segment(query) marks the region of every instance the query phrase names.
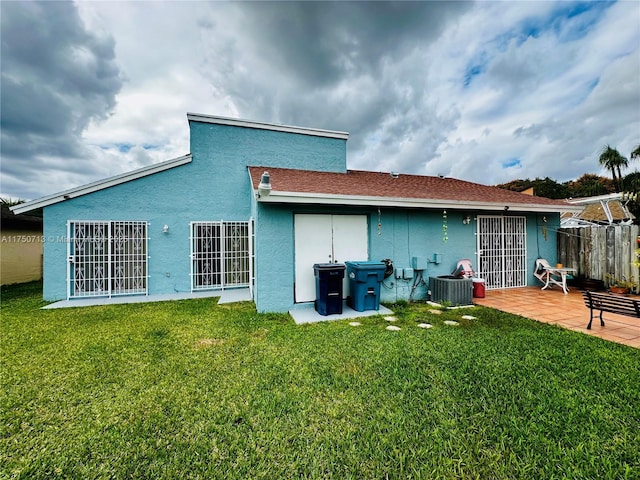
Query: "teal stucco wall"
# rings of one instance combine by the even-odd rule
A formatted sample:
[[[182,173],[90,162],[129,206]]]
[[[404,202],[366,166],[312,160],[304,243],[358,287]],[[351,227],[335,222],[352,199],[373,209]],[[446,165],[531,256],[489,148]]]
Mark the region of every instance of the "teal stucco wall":
[[[44,246],[44,299],[59,300],[67,297],[67,221],[132,220],[149,222],[148,261],[149,275],[148,288],[149,294],[180,292],[190,292],[190,265],[189,222],[194,221],[247,221],[255,211],[247,166],[258,165],[340,172],[346,171],[346,140],[250,128],[190,122],[192,163],[48,206],[44,210],[44,234],[47,241]],[[162,229],[165,224],[169,226],[169,233],[163,233]]]
[[[447,210],[447,241],[443,240],[443,220],[442,211],[430,211],[390,208],[384,209],[337,207],[313,207],[258,204],[256,210],[256,282],[255,301],[259,311],[286,311],[294,307],[294,280],[295,263],[294,240],[294,214],[299,213],[367,214],[369,230],[369,260],[378,261],[389,257],[397,268],[409,268],[413,266],[411,258],[421,256],[433,260],[438,253],[439,263],[428,262],[427,267],[423,272],[424,283],[420,283],[414,288],[414,279],[407,280],[388,277],[381,286],[381,302],[392,302],[403,300],[423,300],[427,298],[428,276],[449,275],[461,258],[469,258],[477,270],[476,216],[485,212]],[[559,214],[540,215],[511,211],[509,215],[526,216],[527,285],[536,285],[533,270],[535,260],[540,257],[547,258],[553,264],[556,260],[556,231],[559,224]],[[472,218],[470,224],[463,224],[463,218],[468,215]],[[541,220],[547,218],[546,224]]]
[[[346,172],[346,140],[232,126],[194,122],[190,124],[192,162],[175,168],[46,207],[44,214],[44,298],[50,301],[67,297],[67,221],[127,220],[148,222],[148,292],[152,294],[190,291],[190,221],[244,221],[254,218],[255,244],[255,282],[254,297],[258,311],[286,311],[294,306],[294,213],[366,214],[368,219],[370,260],[392,259],[397,268],[412,268],[412,257],[420,256],[432,259],[439,253],[440,263],[428,263],[423,277],[450,274],[459,258],[470,258],[476,266],[476,216],[482,212],[462,210],[447,210],[447,242],[443,241],[442,211],[392,208],[325,206],[278,205],[255,202],[246,166],[254,165],[338,172]],[[509,212],[527,217],[527,255],[528,283],[534,286],[533,267],[536,258],[543,257],[556,263],[556,232],[560,216]],[[393,278],[385,279],[381,292],[382,302],[426,298],[427,290],[423,283],[412,291],[413,281]],[[467,214],[473,218],[467,226],[461,221]],[[162,232],[164,224],[169,226],[169,233]]]

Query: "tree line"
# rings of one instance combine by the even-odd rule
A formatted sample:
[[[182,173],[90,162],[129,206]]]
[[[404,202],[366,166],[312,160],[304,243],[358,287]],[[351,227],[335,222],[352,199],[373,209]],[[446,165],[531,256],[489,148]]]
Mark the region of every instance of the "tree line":
[[[611,172],[611,178],[588,173],[583,175],[577,179],[562,183],[557,182],[549,177],[531,179],[518,179],[496,186],[506,189],[520,192],[532,187],[536,196],[554,199],[577,198],[594,196],[620,192],[628,192],[630,197],[636,196],[640,191],[640,171],[635,171],[624,176],[621,171],[629,166],[630,161],[640,160],[640,145],[637,145],[631,153],[629,159],[620,153],[617,149],[608,145],[603,148],[599,157],[599,164]]]

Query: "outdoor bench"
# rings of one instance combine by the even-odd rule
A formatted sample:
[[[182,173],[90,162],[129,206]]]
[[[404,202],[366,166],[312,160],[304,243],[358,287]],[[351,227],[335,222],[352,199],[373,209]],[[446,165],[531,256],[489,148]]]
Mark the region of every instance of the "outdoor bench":
[[[607,312],[640,318],[640,300],[630,298],[612,294],[592,292],[593,291],[584,291],[583,295],[586,306],[590,309],[590,320],[587,329],[591,329],[594,312],[594,310],[600,310],[600,319],[601,327],[605,325],[602,316],[603,312]]]

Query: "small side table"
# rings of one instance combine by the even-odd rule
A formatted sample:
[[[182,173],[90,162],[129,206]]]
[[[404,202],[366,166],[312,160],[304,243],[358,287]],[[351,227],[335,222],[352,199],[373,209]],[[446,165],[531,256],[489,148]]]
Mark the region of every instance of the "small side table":
[[[569,290],[566,284],[566,279],[568,274],[575,273],[576,269],[572,268],[568,268],[547,268],[545,271],[546,282],[542,289],[543,290],[547,288],[553,284],[560,286],[565,294],[567,294]]]

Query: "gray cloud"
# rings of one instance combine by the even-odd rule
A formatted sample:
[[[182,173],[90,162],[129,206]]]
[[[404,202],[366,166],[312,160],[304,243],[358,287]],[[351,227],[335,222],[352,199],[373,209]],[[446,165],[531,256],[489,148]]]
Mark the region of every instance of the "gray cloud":
[[[405,141],[423,145],[416,148],[424,159],[426,149],[434,150],[454,124],[451,115],[434,114],[433,103],[428,97],[431,88],[426,79],[431,62],[428,52],[430,46],[450,24],[471,8],[472,4],[460,2],[254,2],[234,4],[233,14],[216,4],[211,4],[212,18],[200,22],[200,27],[206,30],[205,42],[207,53],[203,68],[218,95],[232,97],[236,108],[247,118],[349,131],[350,167],[383,169],[393,165],[414,173],[422,170],[421,163],[410,159],[409,149],[399,153],[400,142]],[[371,142],[379,146],[377,157],[357,155]],[[238,31],[251,33],[238,36]]]
[[[19,165],[29,165],[29,169],[39,168],[41,174],[45,171],[65,171],[86,173],[89,169],[82,162],[90,162],[81,137],[90,122],[104,119],[115,106],[115,97],[122,85],[114,51],[115,43],[112,37],[101,37],[88,31],[82,23],[74,3],[66,2],[2,2],[0,6],[2,43],[1,106],[3,190],[11,190],[11,185],[28,185],[27,193],[35,196],[39,195],[38,185],[26,182],[30,175]],[[59,157],[66,160],[53,162],[44,158]]]
[[[297,78],[308,88],[315,89],[334,85],[346,76],[378,73],[384,60],[402,57],[406,51],[437,37],[447,25],[448,20],[464,12],[471,5],[460,2],[402,2],[398,3],[372,2],[260,2],[241,4],[243,16],[255,47],[260,50],[282,71]]]
[[[3,194],[20,191],[20,196],[39,196],[186,153],[190,139],[184,113],[190,111],[350,132],[347,159],[349,168],[447,175],[483,183],[499,183],[518,177],[552,176],[560,180],[574,179],[586,171],[598,172],[597,153],[605,142],[616,146],[626,155],[640,139],[640,65],[637,3],[487,2],[126,2],[2,3],[2,104]]]

